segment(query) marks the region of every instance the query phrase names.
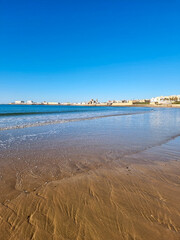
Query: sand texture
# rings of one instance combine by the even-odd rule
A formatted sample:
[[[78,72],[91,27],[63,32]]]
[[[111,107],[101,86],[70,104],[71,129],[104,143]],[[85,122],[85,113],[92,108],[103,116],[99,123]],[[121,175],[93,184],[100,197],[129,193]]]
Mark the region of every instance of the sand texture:
[[[2,240],[26,240],[30,239],[41,240],[45,239],[48,240],[103,240],[138,239],[147,240],[158,239],[162,240],[180,239],[180,176],[179,178],[180,164],[177,162],[172,162],[167,164],[159,163],[149,165],[143,164],[138,164],[103,166],[93,170],[81,171],[65,176],[60,179],[45,182],[34,187],[36,182],[41,181],[33,170],[30,183],[27,176],[22,179],[18,175],[14,184],[12,179],[12,186],[20,193],[9,196],[7,191],[3,190],[5,197],[1,199],[0,210],[0,235]]]

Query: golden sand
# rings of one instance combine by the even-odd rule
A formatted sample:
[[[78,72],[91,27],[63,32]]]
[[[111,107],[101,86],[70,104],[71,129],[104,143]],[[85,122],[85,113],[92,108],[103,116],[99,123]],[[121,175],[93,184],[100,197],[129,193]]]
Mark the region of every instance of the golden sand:
[[[8,195],[9,189],[2,188],[4,196],[1,200],[0,211],[0,239],[5,240],[26,240],[30,239],[41,240],[45,239],[62,240],[119,240],[123,239],[162,240],[180,239],[180,179],[179,175],[180,169],[180,164],[177,162],[172,162],[167,164],[159,163],[149,165],[141,164],[102,166],[98,168],[69,175],[64,175],[61,179],[44,182],[35,176],[32,182],[33,176],[24,175],[23,178],[17,176],[15,186],[16,191],[12,195]]]

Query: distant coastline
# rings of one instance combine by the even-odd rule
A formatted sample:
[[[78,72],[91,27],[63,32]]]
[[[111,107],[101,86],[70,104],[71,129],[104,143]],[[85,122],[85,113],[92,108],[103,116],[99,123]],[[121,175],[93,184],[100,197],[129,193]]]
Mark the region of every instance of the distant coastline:
[[[13,102],[12,102],[8,104],[17,105],[38,105],[59,106],[105,106],[120,107],[124,107],[124,106],[128,107],[132,106],[137,107],[167,107],[180,108],[180,95],[169,95],[171,96],[166,96],[154,97],[150,99],[136,99],[126,100],[128,99],[120,100],[111,100],[103,102],[102,102],[97,99],[91,99],[90,101],[74,102],[76,103],[68,102],[58,102],[52,101],[48,102],[48,101],[39,102],[35,102],[31,100],[26,101],[22,100],[17,100]]]
[[[36,106],[34,105],[41,106],[74,106],[95,107],[142,107],[159,108],[180,108],[180,104],[134,104],[122,103],[116,104],[118,103],[112,104],[102,104],[71,104],[72,103],[66,104],[46,104],[48,105],[42,104],[13,104],[11,103],[8,105],[23,105],[28,106],[26,105],[32,106],[30,105]],[[7,105],[9,104],[0,104],[3,105]]]

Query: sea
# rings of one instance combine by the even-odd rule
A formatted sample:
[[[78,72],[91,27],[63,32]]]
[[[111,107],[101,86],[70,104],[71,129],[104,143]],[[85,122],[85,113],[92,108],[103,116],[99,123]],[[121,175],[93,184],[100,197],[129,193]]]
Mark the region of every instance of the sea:
[[[40,126],[44,125],[61,123],[73,121],[84,120],[120,115],[130,115],[142,113],[151,111],[153,109],[141,108],[123,108],[113,107],[115,108],[110,107],[76,106],[57,106],[35,105],[0,105],[0,130],[7,130],[21,128]]]
[[[174,108],[128,107],[107,107],[85,106],[64,106],[28,105],[0,105],[0,157],[6,158],[8,152],[12,154],[27,151],[34,153],[37,149],[42,149],[46,152],[53,150],[54,154],[63,152],[65,148],[74,153],[78,153],[82,156],[85,152],[95,156],[96,158],[97,152],[99,157],[105,158],[114,161],[126,157],[139,155],[145,152],[149,159],[167,161],[180,159],[180,109]]]

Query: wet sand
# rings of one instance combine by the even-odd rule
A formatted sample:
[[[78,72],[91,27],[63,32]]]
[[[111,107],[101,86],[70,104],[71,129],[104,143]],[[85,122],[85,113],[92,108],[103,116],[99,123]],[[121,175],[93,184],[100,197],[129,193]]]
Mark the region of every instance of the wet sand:
[[[89,163],[82,161],[72,160],[66,164],[59,165],[55,162],[51,163],[51,167],[47,162],[42,165],[36,166],[32,164],[29,168],[20,162],[16,164],[16,169],[21,170],[21,174],[9,171],[5,165],[1,179],[0,229],[1,239],[21,240],[32,239],[56,239],[60,240],[71,239],[108,239],[150,239],[180,239],[180,180],[179,175],[180,169],[180,165],[178,161],[173,161],[166,163],[157,161],[153,163],[136,163],[129,160],[118,162],[108,162],[96,161]],[[22,171],[23,166],[27,168]],[[6,183],[5,188],[2,182]]]
[[[1,131],[0,169],[0,239],[5,240],[51,240],[119,240],[123,239],[146,240],[176,240],[180,239],[180,154],[179,111],[159,111],[148,114],[106,118],[31,128]]]

